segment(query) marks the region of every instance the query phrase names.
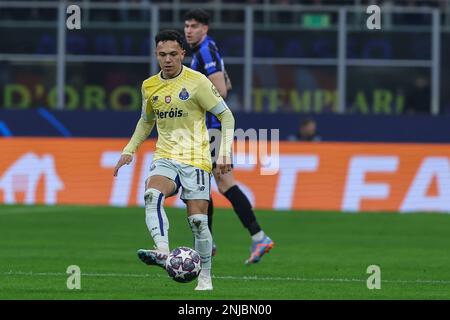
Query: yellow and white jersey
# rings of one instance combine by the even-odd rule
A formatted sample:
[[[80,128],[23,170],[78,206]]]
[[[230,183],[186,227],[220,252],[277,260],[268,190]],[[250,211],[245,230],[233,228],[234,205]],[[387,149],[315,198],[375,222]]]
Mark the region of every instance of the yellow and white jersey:
[[[142,118],[146,121],[156,118],[158,137],[154,159],[168,158],[197,167],[211,173],[212,166],[210,154],[209,137],[205,122],[205,112],[211,110],[223,100],[211,81],[204,75],[183,65],[181,73],[177,77],[170,79],[161,78],[161,72],[145,80],[142,85],[142,95],[143,99],[142,112]]]

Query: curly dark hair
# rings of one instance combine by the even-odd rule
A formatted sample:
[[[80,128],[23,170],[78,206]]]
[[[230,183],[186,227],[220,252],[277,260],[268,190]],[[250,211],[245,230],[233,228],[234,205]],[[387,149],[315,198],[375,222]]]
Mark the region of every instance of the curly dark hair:
[[[184,17],[185,21],[194,19],[195,20],[205,25],[209,25],[210,15],[208,12],[202,9],[192,9],[186,13]]]
[[[178,42],[181,48],[184,48],[184,38],[182,34],[178,31],[173,29],[165,29],[160,31],[159,31],[157,35],[155,37],[155,42],[156,46],[160,41],[174,41]]]

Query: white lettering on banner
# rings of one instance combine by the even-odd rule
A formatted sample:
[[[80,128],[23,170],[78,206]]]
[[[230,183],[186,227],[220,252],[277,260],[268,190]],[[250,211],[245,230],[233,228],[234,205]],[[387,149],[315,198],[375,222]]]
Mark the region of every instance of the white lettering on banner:
[[[135,158],[131,163],[120,168],[118,175],[113,179],[113,183],[112,190],[109,201],[110,205],[121,206],[127,206],[129,200],[132,184],[132,179],[134,171],[135,165]],[[115,151],[108,151],[103,153],[101,159],[101,164],[102,168],[114,168],[117,162],[121,155],[121,152]]]
[[[144,154],[143,160],[141,168],[140,181],[138,186],[136,203],[140,206],[144,206],[144,202],[145,182],[148,177],[150,172],[150,168],[153,158],[153,152],[149,152]]]
[[[273,207],[275,209],[291,209],[296,183],[296,177],[299,172],[312,172],[317,170],[319,163],[319,157],[315,155],[304,155],[300,156],[280,156],[280,170]]]
[[[0,187],[4,192],[4,203],[8,204],[12,204],[16,203],[15,192],[25,192],[25,198],[24,203],[33,205],[36,201],[36,194],[38,183],[42,175],[45,179],[45,198],[44,200],[46,204],[55,204],[57,201],[57,192],[63,189],[64,184],[56,173],[54,159],[52,155],[45,154],[40,158],[35,154],[30,152],[25,154],[11,165],[4,173],[0,179]]]
[[[429,157],[424,159],[405,197],[400,209],[401,212],[422,211],[429,211],[433,210],[450,212],[450,168],[449,159],[445,157]],[[438,192],[436,196],[427,195],[427,191],[430,187],[434,177],[436,177]]]
[[[361,211],[363,201],[367,199],[374,200],[393,200],[400,212],[425,211],[450,212],[450,159],[446,157],[424,157],[418,168],[403,198],[390,199],[392,186],[387,182],[378,181],[374,182],[366,181],[366,176],[371,173],[396,173],[400,165],[400,158],[395,155],[357,155],[349,159],[340,207],[342,211],[355,212]],[[47,154],[40,158],[31,153],[24,155],[0,175],[0,190],[4,191],[4,203],[16,203],[16,192],[25,193],[25,203],[35,203],[36,191],[40,177],[45,176],[46,185],[45,200],[47,204],[57,203],[57,192],[63,188],[62,182],[57,175],[53,158]],[[296,196],[295,192],[298,185],[308,189],[309,185],[301,184],[301,173],[312,173],[318,170],[320,159],[317,154],[292,154],[279,156],[279,170],[271,207],[276,210],[287,210],[292,209]],[[132,191],[137,188],[135,203],[143,207],[143,194],[153,157],[153,152],[146,152],[139,160],[139,170],[136,170],[136,160],[127,166],[122,167],[117,178],[113,178],[109,202],[112,206],[126,206],[130,204]],[[246,171],[256,173],[259,157],[257,153],[240,152],[234,154],[235,170],[242,172]],[[108,151],[101,155],[101,167],[106,168],[113,168],[120,157],[121,151]],[[254,207],[258,207],[255,194],[251,188],[240,181],[236,181],[242,190],[247,196]],[[178,195],[172,205],[176,207],[186,207]],[[219,193],[215,180],[211,178],[211,191]],[[433,193],[429,193],[431,186],[436,186]],[[132,183],[136,177],[137,184]],[[134,177],[135,173],[140,176]]]
[[[398,157],[394,156],[353,156],[350,162],[343,198],[342,209],[344,211],[356,212],[360,210],[361,200],[365,198],[370,199],[386,199],[390,193],[390,189],[389,185],[381,183],[365,183],[365,176],[367,172],[395,172],[397,169],[399,161]]]

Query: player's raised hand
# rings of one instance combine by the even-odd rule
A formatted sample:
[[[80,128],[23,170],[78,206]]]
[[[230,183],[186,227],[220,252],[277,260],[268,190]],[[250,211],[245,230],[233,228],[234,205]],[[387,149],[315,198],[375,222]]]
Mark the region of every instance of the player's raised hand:
[[[131,155],[126,154],[122,154],[120,158],[115,167],[113,176],[117,176],[119,170],[123,165],[127,164],[127,165],[131,163],[133,159],[133,156]]]
[[[231,158],[227,156],[222,156],[224,157],[219,157],[216,162],[216,173],[219,175],[228,173],[232,171],[232,165]]]

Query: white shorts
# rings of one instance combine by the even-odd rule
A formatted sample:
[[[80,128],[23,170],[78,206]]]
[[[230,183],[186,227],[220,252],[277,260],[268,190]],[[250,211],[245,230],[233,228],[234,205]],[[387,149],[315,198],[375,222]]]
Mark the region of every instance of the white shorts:
[[[182,187],[182,192],[180,198],[183,200],[210,200],[210,174],[202,169],[170,159],[157,159],[152,162],[149,177],[157,175],[164,176],[174,181],[176,185],[176,189],[174,193],[168,196],[169,197],[178,193],[180,186]]]

